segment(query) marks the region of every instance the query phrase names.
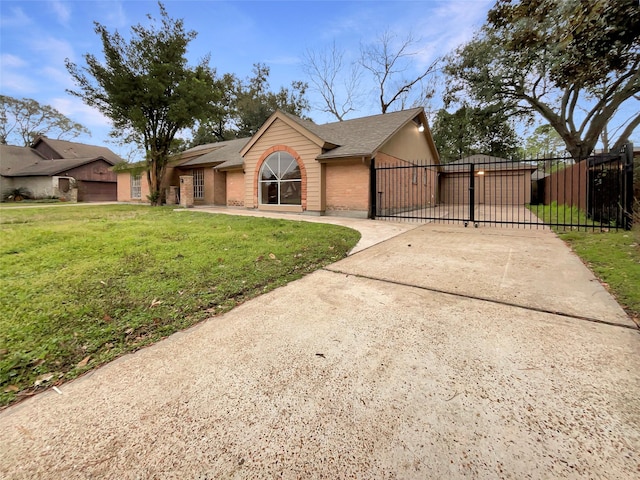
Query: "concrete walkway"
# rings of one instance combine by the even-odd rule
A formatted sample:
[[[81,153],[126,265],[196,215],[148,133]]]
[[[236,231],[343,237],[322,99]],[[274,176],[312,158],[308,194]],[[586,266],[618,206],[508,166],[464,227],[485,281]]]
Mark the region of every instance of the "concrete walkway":
[[[403,233],[159,343],[118,360],[60,388],[61,394],[49,391],[0,413],[0,478],[195,478],[364,478],[636,478],[640,465],[636,452],[640,441],[640,336],[623,312],[582,264],[549,230],[470,229],[425,225]]]

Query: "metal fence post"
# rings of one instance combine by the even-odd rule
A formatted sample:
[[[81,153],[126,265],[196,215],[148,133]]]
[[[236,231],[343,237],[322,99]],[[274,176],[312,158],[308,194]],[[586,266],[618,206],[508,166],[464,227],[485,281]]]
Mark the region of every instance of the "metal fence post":
[[[377,182],[375,164],[375,158],[371,158],[370,163],[370,206],[369,219],[376,219],[377,207]]]
[[[469,210],[470,208],[469,216],[469,220],[471,223],[475,223],[475,164],[471,162],[470,166],[469,189]]]
[[[634,170],[633,147],[633,143],[629,142],[624,146],[623,180],[621,199],[623,208],[623,224],[622,226],[624,230],[631,230],[633,221],[633,180]]]

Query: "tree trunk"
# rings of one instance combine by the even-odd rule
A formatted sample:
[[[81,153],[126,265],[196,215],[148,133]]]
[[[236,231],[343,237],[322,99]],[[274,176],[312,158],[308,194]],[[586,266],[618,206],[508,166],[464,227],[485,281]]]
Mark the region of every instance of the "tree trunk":
[[[609,126],[605,125],[602,131],[601,138],[603,145],[603,153],[608,153],[609,151],[609,144],[608,127]]]
[[[148,198],[152,206],[158,206],[162,204],[162,198],[161,194],[160,189],[162,178],[158,171],[159,163],[156,159],[152,159],[147,170],[147,176],[149,188],[149,193]]]

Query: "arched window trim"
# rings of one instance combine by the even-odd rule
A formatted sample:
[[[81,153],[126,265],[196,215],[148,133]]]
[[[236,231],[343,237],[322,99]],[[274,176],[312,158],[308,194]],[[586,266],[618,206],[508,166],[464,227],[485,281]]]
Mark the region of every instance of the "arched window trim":
[[[304,199],[302,190],[303,184],[303,169],[296,157],[286,150],[276,150],[269,154],[261,164],[258,173],[258,201],[260,205],[277,206],[303,206]],[[297,170],[297,177],[286,177],[292,170],[293,165],[293,171]],[[268,170],[268,178],[264,178],[264,171]],[[277,162],[277,169],[273,163],[275,159]],[[270,189],[265,192],[265,188]]]

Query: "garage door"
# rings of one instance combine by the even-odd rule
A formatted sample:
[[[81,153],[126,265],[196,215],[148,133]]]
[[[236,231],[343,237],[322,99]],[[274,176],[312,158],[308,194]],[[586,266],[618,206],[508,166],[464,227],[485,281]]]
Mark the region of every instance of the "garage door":
[[[470,181],[468,172],[463,174],[448,174],[442,177],[441,194],[441,203],[450,205],[469,204],[469,189]],[[475,200],[475,204],[483,203],[484,199],[484,179],[482,175],[476,175],[474,183]]]
[[[508,172],[502,173],[498,173],[485,176],[485,203],[493,205],[522,205],[529,202],[530,194],[530,186],[525,181],[526,175],[522,172]]]
[[[80,181],[78,184],[78,201],[83,202],[117,201],[117,182],[104,182]]]

